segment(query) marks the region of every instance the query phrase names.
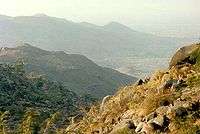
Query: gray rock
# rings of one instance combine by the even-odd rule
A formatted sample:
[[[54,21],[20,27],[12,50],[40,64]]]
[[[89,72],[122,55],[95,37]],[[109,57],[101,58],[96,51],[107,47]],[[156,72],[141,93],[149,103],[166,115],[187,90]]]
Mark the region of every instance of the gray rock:
[[[145,117],[145,121],[147,122],[155,118],[156,116],[157,118],[157,113],[155,112],[153,112],[151,113]]]
[[[136,127],[133,122],[133,121],[129,119],[130,120],[124,120],[119,123],[113,128],[112,132],[108,133],[111,134],[118,134],[122,132],[129,132],[131,134],[135,134],[135,131]]]
[[[171,108],[170,106],[160,106],[162,107],[158,107],[156,110],[156,113],[159,115],[163,116],[167,114],[168,110],[169,112]]]
[[[157,88],[157,91],[158,93],[162,93],[166,90],[168,90],[178,86],[179,84],[180,86],[180,80],[171,79],[166,81],[161,85],[161,86]]]
[[[168,128],[170,122],[169,118],[165,115],[163,116],[159,116],[151,120],[146,124],[148,124],[155,130],[159,130],[163,132],[166,131],[167,127]]]
[[[169,65],[169,68],[172,68],[173,66],[180,65],[186,63],[192,63],[196,62],[191,59],[190,58],[191,53],[198,49],[200,46],[198,44],[194,44],[192,45],[183,47],[178,50],[172,58]]]
[[[182,118],[182,119],[186,117],[188,114],[188,113],[187,109],[183,107],[180,107],[176,109],[175,112],[176,117]]]
[[[137,126],[135,130],[136,133],[140,132],[142,130],[143,126],[143,122],[140,122]]]

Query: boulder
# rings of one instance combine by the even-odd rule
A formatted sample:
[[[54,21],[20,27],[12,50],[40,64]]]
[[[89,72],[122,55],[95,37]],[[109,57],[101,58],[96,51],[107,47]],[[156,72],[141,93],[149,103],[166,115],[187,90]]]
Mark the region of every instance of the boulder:
[[[114,134],[125,133],[125,132],[129,134],[135,134],[135,131],[136,127],[133,122],[132,120],[124,120],[122,121],[116,125],[113,129],[109,134]]]
[[[170,90],[175,89],[173,90],[178,91],[183,87],[187,87],[187,86],[186,82],[181,79],[177,80],[175,79],[171,79],[166,81],[157,88],[158,93],[163,93]]]
[[[169,118],[165,115],[163,116],[159,116],[149,121],[148,123],[155,131],[159,130],[159,131],[163,132],[167,130],[170,123],[170,122]]]
[[[193,59],[191,58],[191,54],[196,51],[196,50],[200,48],[200,45],[198,44],[194,44],[192,45],[183,47],[178,50],[172,58],[169,64],[169,68],[172,68],[174,66],[183,64],[187,63],[191,64],[195,64],[196,63],[195,59]]]

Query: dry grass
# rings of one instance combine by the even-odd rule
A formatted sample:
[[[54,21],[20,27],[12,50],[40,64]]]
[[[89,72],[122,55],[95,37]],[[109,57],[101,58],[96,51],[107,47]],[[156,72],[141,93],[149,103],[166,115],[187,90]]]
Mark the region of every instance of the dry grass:
[[[68,129],[74,130],[78,133],[91,134],[98,130],[101,134],[106,134],[112,131],[113,127],[122,120],[123,116],[128,112],[126,111],[132,111],[133,115],[131,116],[132,118],[137,117],[143,117],[156,110],[160,105],[160,101],[167,100],[171,102],[175,100],[180,97],[183,93],[174,93],[174,91],[168,91],[164,93],[158,93],[156,89],[164,82],[170,79],[177,79],[182,78],[186,80],[192,79],[188,76],[192,76],[198,71],[193,68],[194,67],[190,67],[176,68],[175,67],[170,70],[156,71],[158,72],[154,73],[149,82],[145,84],[139,86],[135,85],[128,86],[120,89],[105,105],[105,110],[100,113],[99,110],[99,106],[93,106],[84,118],[77,124],[71,125]],[[185,123],[184,126],[178,125],[176,121],[171,124],[173,129],[180,129],[180,131],[175,131],[169,134],[175,134],[175,133],[179,134],[187,132],[192,132],[197,129],[195,124],[195,129],[187,130],[185,129],[191,127],[191,123]],[[199,95],[199,90],[197,90],[196,93],[189,93],[194,99],[198,99]],[[124,130],[121,134],[127,134]],[[196,82],[196,81],[193,81],[193,85]],[[199,78],[197,81],[200,81]]]

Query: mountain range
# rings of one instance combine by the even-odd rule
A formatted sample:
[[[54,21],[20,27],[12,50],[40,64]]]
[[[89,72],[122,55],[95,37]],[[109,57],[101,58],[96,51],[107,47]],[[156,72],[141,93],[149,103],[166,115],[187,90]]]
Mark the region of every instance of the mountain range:
[[[161,37],[154,35],[136,31],[122,24],[116,22],[112,22],[106,25],[102,26],[98,26],[87,22],[77,23],[64,19],[52,17],[45,15],[41,15],[27,16],[11,17],[2,15],[0,17],[0,40],[2,45],[7,46],[15,46],[15,44],[23,42],[29,43],[46,50],[63,50],[68,53],[79,54],[84,55],[91,59],[100,65],[107,67],[110,67],[114,69],[123,70],[123,72],[128,73],[132,75],[140,76],[142,75],[137,75],[137,72],[144,72],[145,75],[147,72],[151,72],[155,65],[150,62],[146,68],[142,68],[143,66],[138,63],[132,63],[132,60],[127,63],[127,59],[131,59],[132,57],[141,58],[155,58],[167,58],[179,47],[184,43],[193,40],[191,39],[179,38]],[[158,65],[157,63],[155,67],[158,67],[163,59],[160,60]],[[167,62],[167,59],[164,61]]]
[[[101,67],[96,64],[84,56],[76,54],[67,54],[63,51],[48,51],[32,46],[28,44],[23,44],[13,48],[4,47],[0,49],[0,63],[14,64],[16,61],[20,61],[24,63],[26,71],[31,74],[43,75],[52,81],[56,81],[61,82],[66,86],[66,88],[71,90],[82,96],[90,94],[93,97],[98,99],[104,96],[109,94],[113,94],[117,89],[122,86],[127,85],[137,80],[135,77],[129,76],[121,73],[112,69]]]

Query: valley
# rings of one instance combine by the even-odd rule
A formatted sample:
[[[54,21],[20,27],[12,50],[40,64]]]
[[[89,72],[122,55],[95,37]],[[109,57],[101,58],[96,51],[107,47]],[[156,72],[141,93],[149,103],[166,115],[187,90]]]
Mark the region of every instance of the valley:
[[[147,60],[154,58],[158,59],[158,57],[163,56],[160,58],[169,58],[176,49],[182,46],[188,42],[196,41],[195,39],[189,38],[161,37],[154,35],[136,31],[122,24],[115,22],[111,22],[103,26],[99,26],[85,22],[81,23],[77,23],[64,19],[52,17],[45,15],[26,16],[12,17],[2,15],[0,18],[0,32],[5,34],[0,34],[1,46],[17,46],[15,44],[28,43],[45,50],[61,50],[67,53],[76,54],[80,54],[86,56],[93,61],[98,64],[105,67],[110,67],[116,69],[120,71],[129,68],[136,71],[136,73],[132,73],[135,71],[122,71],[137,77],[143,77],[149,74],[153,69],[147,68],[143,68],[139,62],[134,60],[127,63],[123,61],[129,60],[137,58]],[[151,64],[151,65],[159,68],[159,66],[155,66],[163,63],[161,61],[157,64]],[[140,70],[144,73],[138,74],[137,70]],[[167,63],[167,60],[163,61],[163,62]]]
[[[49,16],[45,14],[38,14],[30,16],[12,16],[0,15],[0,134],[200,134],[200,45],[197,38],[191,37],[168,37],[161,36],[164,31],[157,35],[151,34],[136,30],[120,23],[112,21],[104,25],[98,25],[86,22],[76,22],[62,18]],[[135,25],[133,20],[131,25]]]

